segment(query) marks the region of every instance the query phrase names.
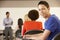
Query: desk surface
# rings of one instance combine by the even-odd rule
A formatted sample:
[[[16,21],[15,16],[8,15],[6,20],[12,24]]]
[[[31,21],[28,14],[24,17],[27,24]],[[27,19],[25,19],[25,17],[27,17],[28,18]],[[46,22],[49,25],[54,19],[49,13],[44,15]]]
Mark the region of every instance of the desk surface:
[[[24,35],[25,38],[30,39],[40,39],[40,37],[41,37],[43,33],[38,33],[40,34],[28,35]]]

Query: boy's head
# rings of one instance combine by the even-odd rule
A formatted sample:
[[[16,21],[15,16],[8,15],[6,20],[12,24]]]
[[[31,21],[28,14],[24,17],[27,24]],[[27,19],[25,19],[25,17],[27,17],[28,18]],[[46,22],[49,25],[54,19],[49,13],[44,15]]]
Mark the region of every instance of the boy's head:
[[[48,2],[44,1],[40,1],[38,4],[39,11],[40,15],[44,17],[44,18],[48,18],[48,15],[51,15],[49,14],[50,8]]]
[[[30,10],[28,13],[28,17],[33,21],[37,20],[39,17],[39,12],[36,10]]]
[[[42,5],[40,4],[47,6],[45,7],[49,8],[49,6],[48,2],[44,1],[40,1],[38,4],[38,5]]]

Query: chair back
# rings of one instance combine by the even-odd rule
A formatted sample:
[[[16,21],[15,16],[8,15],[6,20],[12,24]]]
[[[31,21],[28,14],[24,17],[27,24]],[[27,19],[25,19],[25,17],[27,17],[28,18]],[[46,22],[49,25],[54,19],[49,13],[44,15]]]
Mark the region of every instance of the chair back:
[[[58,34],[54,36],[52,40],[60,40],[60,33],[58,33]]]
[[[43,31],[39,30],[30,30],[24,33],[26,34],[23,35],[27,35],[27,34],[31,35],[36,34],[43,33]]]

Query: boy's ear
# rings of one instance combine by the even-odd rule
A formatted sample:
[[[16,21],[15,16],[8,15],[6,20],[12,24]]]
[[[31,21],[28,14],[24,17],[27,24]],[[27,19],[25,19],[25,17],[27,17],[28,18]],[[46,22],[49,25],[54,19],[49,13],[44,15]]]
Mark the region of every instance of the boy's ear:
[[[47,9],[50,10],[50,7]]]

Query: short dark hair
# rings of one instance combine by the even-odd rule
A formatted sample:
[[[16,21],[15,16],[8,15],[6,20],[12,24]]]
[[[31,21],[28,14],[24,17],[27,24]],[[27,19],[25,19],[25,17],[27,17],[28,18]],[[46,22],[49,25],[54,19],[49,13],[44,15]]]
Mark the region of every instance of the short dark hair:
[[[39,18],[39,12],[38,11],[34,9],[35,10],[31,10],[28,12],[28,16],[31,20],[35,20],[34,21]]]
[[[6,15],[10,13],[8,12],[6,12]]]
[[[46,6],[48,9],[49,7],[49,6],[48,2],[44,1],[40,1],[38,4],[38,5],[42,4]]]

